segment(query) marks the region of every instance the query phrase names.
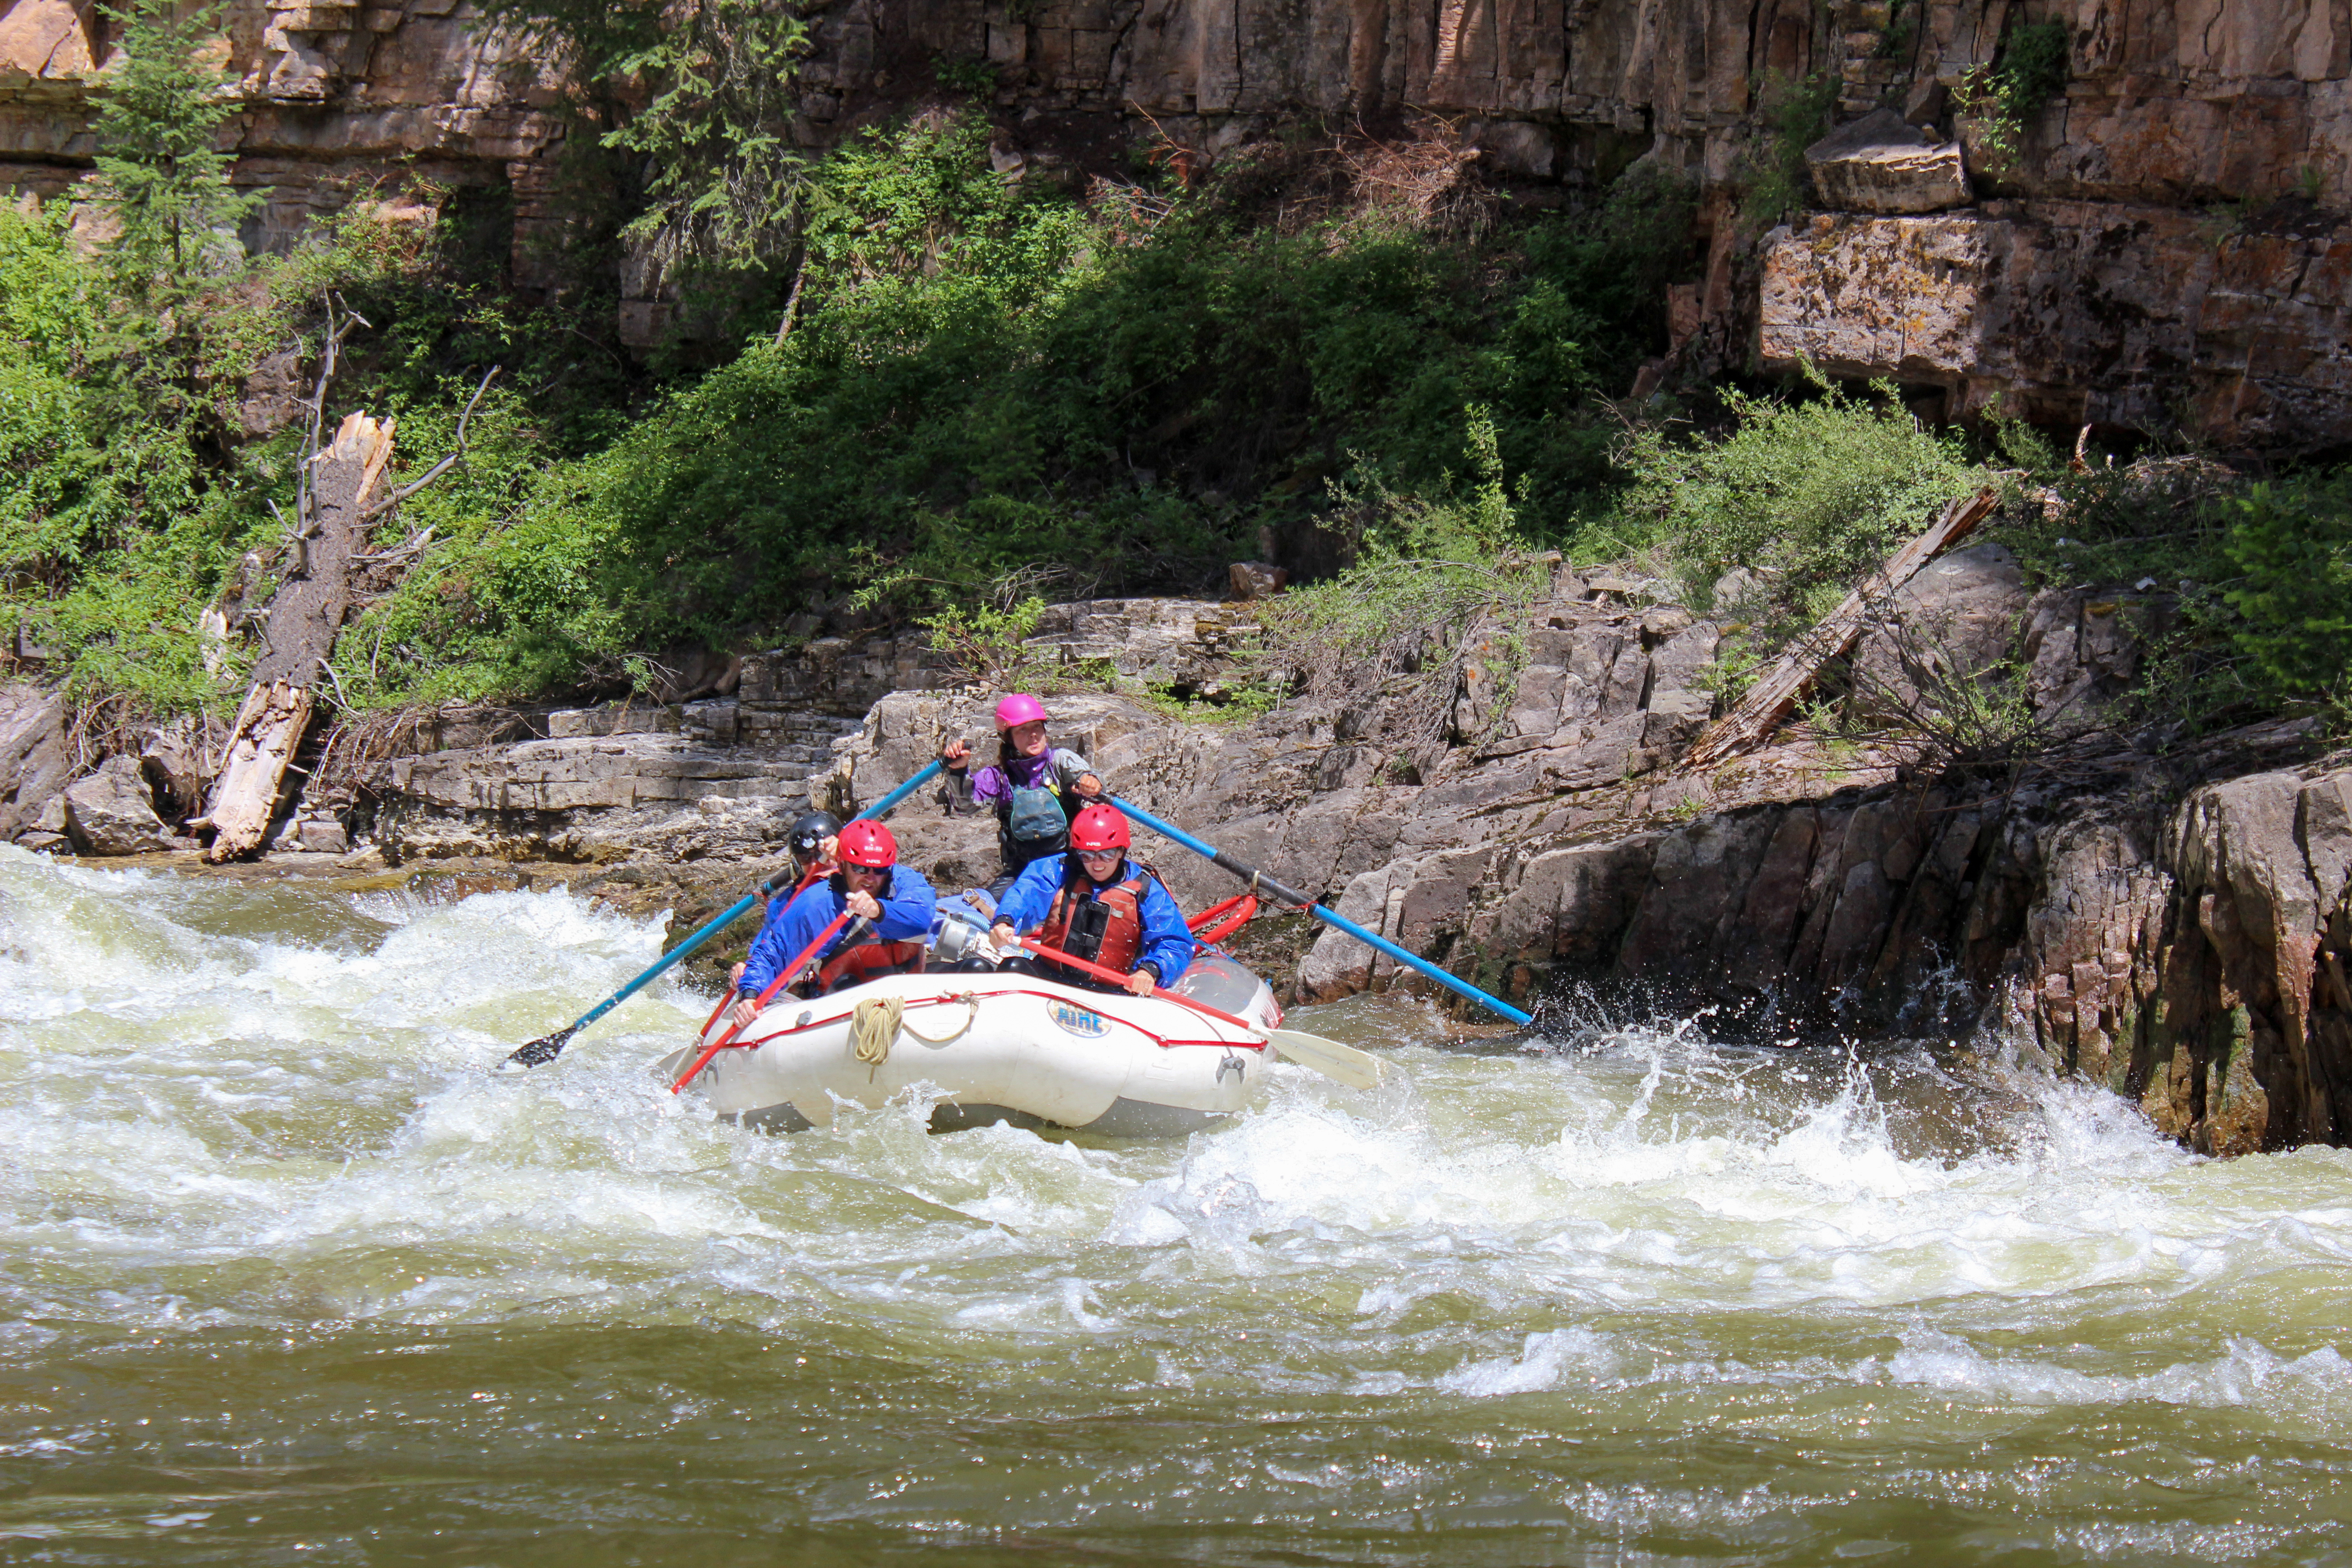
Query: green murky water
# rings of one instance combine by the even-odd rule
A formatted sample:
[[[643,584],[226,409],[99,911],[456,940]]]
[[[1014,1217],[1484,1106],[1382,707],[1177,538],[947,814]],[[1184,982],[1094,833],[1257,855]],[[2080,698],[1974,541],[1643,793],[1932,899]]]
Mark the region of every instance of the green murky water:
[[[541,1072],[505,1081],[480,1069],[649,963],[659,934],[557,894],[488,893],[454,903],[79,868],[0,851],[0,1561],[77,1563],[865,1563],[941,1552],[978,1563],[2352,1563],[2352,1156],[2327,1150],[2212,1164],[2161,1143],[2115,1102],[1886,1046],[1775,1053],[1710,1045],[1700,1022],[1592,1032],[1564,1051],[1450,1047],[1413,1006],[1366,1004],[1294,1015],[1300,1026],[1393,1047],[1410,1085],[1365,1098],[1286,1068],[1237,1125],[1178,1145],[1112,1146],[999,1128],[931,1138],[910,1106],[790,1139],[735,1131],[663,1091],[643,1068],[701,1019],[709,997],[656,987]]]

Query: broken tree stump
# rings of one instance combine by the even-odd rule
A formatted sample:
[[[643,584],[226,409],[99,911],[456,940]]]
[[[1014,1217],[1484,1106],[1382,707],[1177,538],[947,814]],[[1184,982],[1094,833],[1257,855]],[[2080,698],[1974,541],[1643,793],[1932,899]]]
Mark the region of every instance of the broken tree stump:
[[[355,412],[343,421],[331,442],[306,460],[310,468],[288,551],[287,573],[271,603],[266,625],[264,652],[253,669],[251,686],[231,732],[205,818],[216,834],[204,857],[216,865],[258,850],[276,808],[287,770],[306,732],[316,704],[313,687],[333,649],[351,601],[352,559],[364,544],[370,500],[393,452],[394,424]]]
[[[1847,652],[1861,636],[1869,606],[1885,599],[1995,509],[1998,493],[1987,489],[1953,500],[1929,529],[1897,551],[1839,605],[1768,668],[1730,711],[1703,732],[1684,757],[1680,767],[1686,771],[1706,767],[1763,743],[1827,664]]]

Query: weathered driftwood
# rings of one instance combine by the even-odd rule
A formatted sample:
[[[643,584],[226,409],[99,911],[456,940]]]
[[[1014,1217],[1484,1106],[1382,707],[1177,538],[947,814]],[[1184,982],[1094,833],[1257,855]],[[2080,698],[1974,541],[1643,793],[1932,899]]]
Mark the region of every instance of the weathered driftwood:
[[[394,424],[355,412],[344,420],[331,443],[310,458],[288,555],[287,576],[272,601],[265,630],[265,648],[252,673],[252,684],[232,731],[206,817],[215,836],[205,857],[215,864],[253,853],[260,847],[295,751],[301,742],[314,707],[313,687],[332,651],[349,606],[353,560],[364,545],[371,498],[393,452]]]
[[[1846,653],[1862,635],[1869,607],[1894,594],[1929,562],[1974,528],[1997,505],[1997,492],[1988,489],[1952,501],[1930,528],[1894,554],[1832,612],[1770,665],[1730,711],[1703,732],[1684,757],[1681,766],[1687,771],[1707,767],[1763,743],[1827,664]]]

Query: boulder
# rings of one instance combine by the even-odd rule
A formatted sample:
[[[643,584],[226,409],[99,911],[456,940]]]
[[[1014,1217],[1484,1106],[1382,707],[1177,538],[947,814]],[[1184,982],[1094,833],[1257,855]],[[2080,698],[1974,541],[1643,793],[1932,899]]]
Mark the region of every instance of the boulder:
[[[1284,568],[1263,562],[1234,562],[1229,568],[1229,598],[1234,602],[1245,602],[1272,596],[1286,585],[1289,574]]]
[[[176,847],[174,840],[153,809],[152,794],[138,760],[126,754],[111,758],[97,772],[75,783],[65,792],[67,829],[80,854],[105,856],[147,853]]]
[[[1804,150],[1807,165],[1823,205],[1835,209],[1886,214],[1926,214],[1969,205],[1971,199],[1958,142],[1941,143],[1890,109],[1880,109],[1832,132]]]
[[[215,720],[184,718],[151,730],[140,752],[141,767],[149,784],[161,793],[176,821],[201,812],[212,766],[226,750],[226,728]]]
[[[1951,552],[1927,565],[1894,595],[1890,615],[1878,617],[1857,647],[1854,665],[1856,691],[1873,707],[1898,712],[1950,688],[1949,681],[1982,678],[2019,650],[2032,595],[2017,556],[2002,544],[1986,543]]]
[[[36,826],[43,813],[56,802],[68,776],[63,699],[59,693],[26,682],[0,686],[0,840],[13,839]]]

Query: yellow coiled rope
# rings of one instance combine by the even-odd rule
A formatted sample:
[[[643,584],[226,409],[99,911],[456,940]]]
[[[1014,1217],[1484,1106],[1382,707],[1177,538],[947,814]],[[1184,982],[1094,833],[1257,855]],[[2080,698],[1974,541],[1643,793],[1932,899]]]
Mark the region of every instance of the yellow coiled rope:
[[[886,1060],[903,1021],[904,1003],[898,997],[861,999],[854,1009],[851,1035],[856,1059],[876,1067]]]
[[[905,1001],[895,996],[863,999],[855,1005],[852,1020],[851,1039],[856,1059],[875,1068],[887,1059],[893,1043],[904,1026]],[[969,1009],[966,1019],[959,1028],[945,1037],[932,1037],[908,1027],[904,1031],[927,1044],[941,1047],[960,1038],[971,1028],[979,1014],[978,997],[970,992],[950,998],[963,1003]]]

